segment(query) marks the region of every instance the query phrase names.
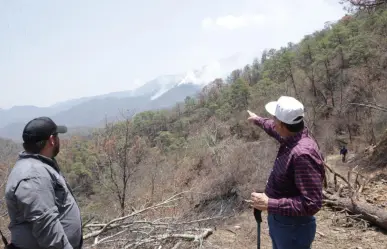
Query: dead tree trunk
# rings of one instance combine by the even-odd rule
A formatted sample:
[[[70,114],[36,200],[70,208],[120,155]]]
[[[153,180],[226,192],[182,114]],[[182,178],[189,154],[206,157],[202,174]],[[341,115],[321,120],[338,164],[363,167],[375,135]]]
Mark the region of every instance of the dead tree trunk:
[[[369,204],[363,201],[356,201],[349,198],[342,198],[326,193],[324,193],[325,198],[324,202],[328,205],[333,207],[342,209],[346,209],[350,212],[356,215],[360,215],[359,219],[361,218],[383,229],[387,230],[387,211],[374,205]]]
[[[329,182],[329,178],[324,184],[325,189],[323,193],[324,195],[324,203],[329,206],[339,209],[346,210],[355,215],[359,215],[359,218],[367,221],[371,224],[387,230],[387,210],[381,208],[375,205],[368,203],[360,198],[364,188],[364,186],[370,182],[373,176],[366,177],[355,171],[354,169],[348,172],[348,176],[345,177],[337,172],[330,166],[325,164],[325,168],[327,169],[327,173],[331,173],[333,176],[333,182]],[[342,193],[344,189],[348,190],[346,197]],[[356,178],[353,180],[352,176]],[[362,178],[360,181],[359,177]]]

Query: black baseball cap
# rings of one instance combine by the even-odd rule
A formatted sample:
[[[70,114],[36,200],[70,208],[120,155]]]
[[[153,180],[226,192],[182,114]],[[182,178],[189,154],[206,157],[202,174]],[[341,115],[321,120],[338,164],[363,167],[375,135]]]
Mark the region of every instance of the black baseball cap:
[[[55,134],[62,133],[66,133],[67,131],[67,127],[65,126],[57,126],[53,120],[48,117],[38,117],[28,122],[24,128],[22,136],[25,143],[35,143],[41,141],[48,140],[50,136]]]

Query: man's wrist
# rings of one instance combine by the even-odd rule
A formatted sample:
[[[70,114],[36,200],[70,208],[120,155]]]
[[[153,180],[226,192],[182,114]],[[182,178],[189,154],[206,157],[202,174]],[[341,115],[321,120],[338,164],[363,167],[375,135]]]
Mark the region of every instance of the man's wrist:
[[[268,203],[268,212],[273,213],[277,213],[279,206],[279,200],[277,199],[269,198]]]
[[[257,116],[255,117],[254,118],[254,124],[258,125],[262,125],[262,118],[258,116]]]

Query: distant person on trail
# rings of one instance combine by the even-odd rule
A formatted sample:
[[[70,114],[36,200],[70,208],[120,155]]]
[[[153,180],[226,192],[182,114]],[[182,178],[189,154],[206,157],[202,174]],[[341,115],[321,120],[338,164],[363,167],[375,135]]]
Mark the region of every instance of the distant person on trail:
[[[252,208],[263,211],[267,210],[268,214],[269,233],[272,240],[273,249],[309,249],[314,241],[316,230],[316,220],[314,216],[322,207],[322,197],[323,183],[325,172],[323,161],[323,157],[319,150],[317,143],[310,135],[308,130],[304,125],[304,105],[293,97],[283,96],[277,100],[266,104],[265,108],[267,112],[273,116],[273,119],[260,117],[248,110],[250,117],[247,119],[260,127],[269,135],[276,139],[280,144],[279,150],[272,170],[266,185],[265,193],[258,193],[254,192],[251,194]]]
[[[54,157],[60,152],[60,142],[58,134],[67,132],[66,126],[58,126],[49,118],[45,117],[41,117],[32,120],[26,124],[22,134],[24,151],[19,154],[19,157],[8,178],[5,193],[6,202],[10,219],[9,227],[11,234],[11,242],[6,248],[39,249],[78,249],[82,248],[83,241],[82,236],[82,224],[80,210],[70,188],[61,172],[57,163]]]
[[[342,155],[342,162],[344,163],[346,160],[346,155],[348,151],[346,147],[344,146],[343,145],[340,151],[340,155]]]

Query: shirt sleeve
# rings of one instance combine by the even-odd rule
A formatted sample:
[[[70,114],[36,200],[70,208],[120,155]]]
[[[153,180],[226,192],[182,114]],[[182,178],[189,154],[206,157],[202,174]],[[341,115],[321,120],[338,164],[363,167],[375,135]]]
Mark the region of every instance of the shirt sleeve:
[[[68,240],[63,228],[58,218],[59,213],[56,205],[55,204],[55,194],[52,183],[50,178],[46,177],[34,177],[36,178],[31,178],[21,181],[16,190],[15,193],[19,208],[23,211],[24,219],[32,224],[32,234],[37,240],[41,248],[73,249]]]
[[[301,195],[290,198],[273,199],[269,198],[268,211],[277,214],[287,216],[311,216],[317,213],[322,206],[322,199],[323,179],[324,175],[322,171],[322,165],[318,163],[309,155],[303,154],[295,158],[293,162],[294,164],[294,172],[295,184]]]
[[[275,139],[280,142],[284,141],[283,140],[279,134],[275,131],[274,126],[275,128],[274,120],[266,118],[258,117],[257,116],[254,120],[254,124],[262,128],[267,134]]]

